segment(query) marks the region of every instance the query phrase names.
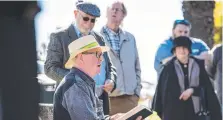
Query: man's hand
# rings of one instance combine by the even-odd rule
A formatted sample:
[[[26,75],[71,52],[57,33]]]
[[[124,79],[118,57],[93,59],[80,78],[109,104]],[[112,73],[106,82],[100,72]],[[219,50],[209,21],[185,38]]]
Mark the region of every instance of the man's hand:
[[[116,114],[111,116],[110,119],[111,120],[115,120],[124,115],[124,113],[118,113]]]
[[[106,80],[104,85],[103,88],[107,93],[110,93],[114,87],[114,82],[113,81],[108,79],[109,80]]]
[[[188,98],[192,95],[194,91],[193,88],[190,88],[186,90],[180,95],[179,99],[182,100],[183,98],[184,101],[188,100]]]
[[[111,116],[110,119],[111,120],[116,120],[120,118],[120,117],[124,115],[124,113],[118,113],[116,114]],[[135,119],[138,120],[142,120],[142,116],[139,116]]]

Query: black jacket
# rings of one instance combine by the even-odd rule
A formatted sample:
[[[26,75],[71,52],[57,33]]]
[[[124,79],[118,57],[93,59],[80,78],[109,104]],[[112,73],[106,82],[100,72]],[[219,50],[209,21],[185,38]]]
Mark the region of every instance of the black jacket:
[[[214,79],[215,83],[215,90],[216,88],[218,98],[221,104],[222,104],[222,44],[218,44],[220,45],[216,45],[212,50],[213,50],[213,60],[211,65],[207,67],[209,68],[207,70],[211,78]]]
[[[187,116],[188,119],[185,119],[185,110],[184,108],[188,105],[192,105],[192,102],[188,104],[186,102],[179,100],[181,93],[177,75],[175,71],[174,62],[176,58],[174,58],[166,64],[165,65],[163,70],[159,78],[159,79],[155,94],[152,104],[152,109],[157,112],[160,117],[164,120],[197,120],[195,115],[191,114],[191,116]],[[212,85],[206,72],[204,66],[204,61],[194,58],[195,62],[197,62],[200,69],[200,73],[199,77],[200,79],[199,84],[200,82],[199,87],[198,87],[194,89],[197,94],[199,90],[202,86],[203,87],[205,88],[205,92],[207,103],[208,110],[212,113],[211,114],[212,120],[221,120],[221,109]]]

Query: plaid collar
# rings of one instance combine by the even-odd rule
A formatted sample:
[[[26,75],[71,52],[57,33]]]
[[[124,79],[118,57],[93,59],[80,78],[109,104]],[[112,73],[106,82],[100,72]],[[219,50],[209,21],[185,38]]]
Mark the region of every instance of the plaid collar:
[[[118,33],[117,33],[113,31],[109,28],[106,26],[104,26],[104,28],[107,33],[111,33],[115,35],[121,34],[123,32],[121,28],[119,28]]]
[[[76,23],[75,22],[72,24],[74,28],[78,38],[82,37],[83,36],[79,29],[76,27]],[[90,30],[89,35],[93,35],[93,32],[91,31]]]

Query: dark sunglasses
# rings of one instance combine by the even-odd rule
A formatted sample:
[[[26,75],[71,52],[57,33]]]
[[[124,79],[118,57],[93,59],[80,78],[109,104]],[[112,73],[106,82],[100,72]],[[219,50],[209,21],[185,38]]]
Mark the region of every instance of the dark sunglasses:
[[[81,54],[93,54],[98,58],[102,58],[100,57],[104,54],[101,52],[84,52]]]
[[[90,20],[92,22],[90,23],[95,23],[96,19],[97,18],[94,18],[90,19],[89,17],[85,17],[81,14],[80,14],[84,21],[86,21],[86,22]]]

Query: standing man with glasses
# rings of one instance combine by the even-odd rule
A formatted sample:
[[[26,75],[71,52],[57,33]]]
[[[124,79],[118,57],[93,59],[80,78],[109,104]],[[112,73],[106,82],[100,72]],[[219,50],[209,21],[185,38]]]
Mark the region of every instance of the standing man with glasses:
[[[93,77],[100,72],[100,66],[103,59],[102,55],[110,49],[106,46],[101,46],[97,41],[94,36],[88,35],[80,38],[70,43],[68,47],[70,55],[68,60],[65,65],[65,68],[70,69],[70,71],[63,79],[58,86],[54,95],[54,103],[53,114],[54,112],[53,119],[56,120],[115,120],[123,116],[125,113],[119,113],[113,116],[104,115],[102,107],[102,102],[100,101],[95,93],[95,80],[93,80]],[[142,120],[142,116],[138,116],[136,120]]]
[[[48,46],[47,55],[44,67],[45,74],[49,77],[55,80],[56,80],[58,84],[62,79],[65,76],[69,73],[69,69],[65,68],[65,64],[69,58],[70,55],[68,49],[68,45],[75,40],[83,36],[89,35],[90,34],[96,37],[96,39],[101,46],[105,45],[102,36],[101,36],[93,31],[92,30],[95,24],[97,16],[98,17],[100,17],[100,10],[97,5],[93,4],[94,3],[85,2],[81,1],[83,2],[78,2],[76,6],[77,10],[74,10],[75,22],[70,25],[67,29],[59,31],[50,35],[50,41]],[[101,100],[103,100],[103,106],[104,112],[105,114],[109,114],[109,107],[108,92],[110,93],[115,87],[115,82],[116,78],[115,69],[112,65],[108,56],[106,52],[104,55],[103,53],[103,61],[101,66],[101,71],[99,75],[95,76],[95,80],[97,85],[100,84],[100,85],[97,90],[98,95]]]
[[[128,111],[138,105],[139,95],[140,97],[140,92],[142,87],[141,82],[141,71],[138,53],[135,37],[130,33],[120,28],[120,26],[127,14],[127,10],[124,3],[120,1],[116,1],[107,7],[107,24],[102,28],[101,32],[105,39],[107,45],[112,49],[108,52],[111,58],[112,63],[116,67],[117,79],[116,89],[110,94],[111,111],[110,115],[112,115],[121,112],[119,113],[124,113]]]
[[[155,56],[154,67],[158,74],[158,76],[161,72],[164,64],[170,60],[173,56],[172,52],[171,54],[171,49],[173,46],[173,39],[180,36],[185,36],[189,37],[190,35],[191,24],[186,20],[175,20],[175,21],[173,25],[172,32],[172,36],[168,39],[162,42],[159,46]],[[208,64],[209,60],[209,53],[208,55],[209,48],[205,42],[199,39],[190,37],[192,38],[190,38],[192,41],[192,47],[191,45],[192,53],[190,54],[199,59],[201,59],[205,60],[206,65]]]

